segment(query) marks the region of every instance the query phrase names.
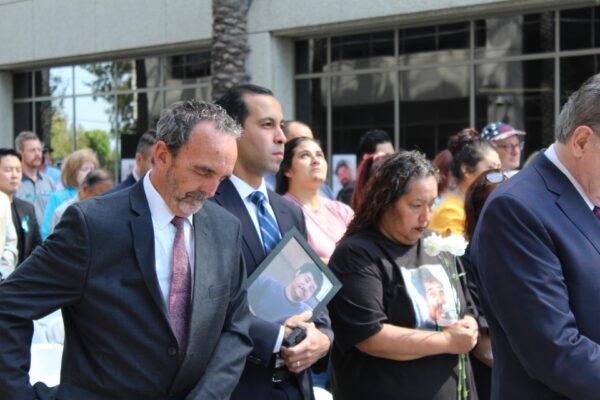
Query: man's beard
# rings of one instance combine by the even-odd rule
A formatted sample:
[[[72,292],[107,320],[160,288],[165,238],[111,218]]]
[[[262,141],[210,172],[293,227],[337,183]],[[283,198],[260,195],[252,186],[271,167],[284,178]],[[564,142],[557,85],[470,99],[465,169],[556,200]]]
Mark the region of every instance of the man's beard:
[[[180,210],[187,215],[192,215],[198,212],[203,207],[203,202],[207,199],[207,195],[199,191],[188,192],[183,194],[179,194],[179,186],[171,170],[168,170],[166,176],[167,186],[169,191],[172,195]]]

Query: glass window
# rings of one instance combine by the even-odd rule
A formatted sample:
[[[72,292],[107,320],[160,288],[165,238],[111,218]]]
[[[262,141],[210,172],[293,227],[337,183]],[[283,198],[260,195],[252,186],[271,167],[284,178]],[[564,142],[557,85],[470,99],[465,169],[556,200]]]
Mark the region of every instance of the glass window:
[[[388,31],[384,32],[379,32],[338,37],[331,38],[331,71],[338,71],[353,70],[371,68],[381,68],[387,65],[391,66],[395,65],[394,52],[394,31]]]
[[[49,101],[40,101],[35,103],[36,132],[43,141],[50,144],[54,151],[52,156],[56,160],[62,160],[73,151],[73,138],[74,134],[73,129],[73,99],[68,97]]]
[[[331,84],[332,122],[333,136],[332,153],[356,153],[360,136],[369,129],[381,129],[387,131],[393,138],[394,126],[394,111],[393,88],[394,73],[348,75],[332,77]]]
[[[575,91],[590,77],[600,72],[600,55],[592,55],[588,56],[585,56],[562,58],[560,62],[560,83],[561,87],[560,100],[561,107],[567,101],[569,96]]]
[[[35,129],[33,122],[33,102],[27,102],[25,103],[15,103],[13,109],[14,137],[16,137],[20,132],[25,130],[34,131]]]
[[[468,126],[469,122],[469,67],[465,66],[422,69],[399,72],[400,101],[399,105],[400,115],[400,146],[408,150],[416,149],[424,152],[431,158],[439,151],[446,147],[449,136]]]
[[[210,52],[201,52],[197,53],[171,56],[166,58],[165,75],[167,85],[184,84],[194,84],[202,82],[210,82],[210,65],[211,61]]]
[[[114,167],[115,159],[115,139],[114,135],[115,127],[119,125],[120,119],[115,117],[123,108],[127,108],[126,112],[132,112],[129,105],[124,105],[126,101],[121,101],[115,96],[85,96],[76,98],[76,115],[75,119],[77,130],[77,148],[90,148],[95,151],[102,167],[110,171],[115,171]]]
[[[320,141],[324,152],[327,152],[328,145],[327,140],[327,121],[326,98],[326,78],[319,79],[304,79],[296,81],[296,97],[295,101],[296,105],[296,119],[307,124],[312,128],[314,136]]]
[[[112,62],[96,62],[98,63],[83,64],[75,66],[75,90],[77,94],[87,94],[112,91],[115,87],[115,84],[113,76],[113,67]]]
[[[309,40],[304,40],[296,42],[295,47],[295,70],[296,74],[311,73],[323,72],[326,71],[327,59],[327,39],[311,39]]]
[[[66,67],[60,67],[40,70],[35,72],[35,95],[39,97],[42,96],[51,96],[56,97],[73,95],[73,66],[68,66]]]
[[[503,63],[483,64],[476,67],[476,123],[479,130],[489,122],[498,121],[506,122],[518,129],[522,129],[527,132],[526,141],[526,150],[527,154],[553,142],[554,122],[554,60],[532,60]]]
[[[168,90],[164,92],[164,107],[168,107],[174,103],[180,101],[195,99],[207,101],[211,101],[211,95],[212,91],[210,86],[202,86],[200,87],[194,87],[178,89]]]
[[[32,72],[13,73],[13,97],[16,99],[24,98],[28,98],[32,97],[33,93],[32,82]]]
[[[600,7],[592,7],[579,9],[563,10],[560,11],[560,44],[561,50],[569,50],[589,48],[595,48],[600,46]]]
[[[470,27],[468,22],[458,23],[406,29],[399,30],[399,53],[401,63],[405,65],[413,64],[432,63],[467,60],[469,56]]]
[[[555,47],[554,32],[554,12],[550,12],[494,18],[476,21],[475,26],[475,40],[476,44],[475,55],[479,58],[492,58],[516,55],[549,52],[554,51]]]

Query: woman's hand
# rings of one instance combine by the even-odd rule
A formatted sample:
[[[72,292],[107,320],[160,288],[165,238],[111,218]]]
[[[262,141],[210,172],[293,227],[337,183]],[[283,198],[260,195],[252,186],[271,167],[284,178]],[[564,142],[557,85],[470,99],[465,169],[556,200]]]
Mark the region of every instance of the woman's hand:
[[[449,327],[443,329],[443,333],[448,343],[448,348],[447,352],[453,354],[462,354],[471,351],[477,343],[478,333],[478,326],[476,321],[470,316],[466,316]]]

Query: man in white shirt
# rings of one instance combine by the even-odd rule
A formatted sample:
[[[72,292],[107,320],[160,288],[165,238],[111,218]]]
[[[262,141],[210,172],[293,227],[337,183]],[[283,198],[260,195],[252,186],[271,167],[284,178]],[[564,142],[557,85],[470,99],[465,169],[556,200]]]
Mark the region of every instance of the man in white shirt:
[[[0,273],[0,281],[6,278],[14,269],[18,260],[17,239],[17,235],[12,221],[12,217],[10,201],[7,195],[0,191]]]

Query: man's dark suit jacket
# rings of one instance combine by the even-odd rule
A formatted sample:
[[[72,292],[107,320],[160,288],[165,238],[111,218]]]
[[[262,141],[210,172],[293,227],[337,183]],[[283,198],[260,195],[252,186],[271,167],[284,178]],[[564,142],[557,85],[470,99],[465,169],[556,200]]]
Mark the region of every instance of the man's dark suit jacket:
[[[254,346],[243,373],[240,382],[232,395],[232,399],[239,399],[256,400],[269,399],[272,382],[273,369],[271,361],[280,326],[253,316],[251,324],[250,333]],[[243,202],[234,186],[229,180],[225,180],[219,187],[213,199],[217,203],[235,215],[242,222],[242,233],[243,239],[242,250],[246,264],[248,275],[252,274],[266,256],[260,238]],[[282,235],[295,227],[306,237],[306,231],[304,217],[300,209],[269,189],[269,202],[272,207]],[[312,398],[312,387],[309,375],[306,370],[296,376],[303,398],[307,400]],[[315,325],[333,341],[333,334],[329,317],[326,312],[314,318]]]
[[[251,341],[248,335],[250,319],[245,286],[245,270],[241,253],[241,227],[236,218],[208,201],[193,218],[195,255],[192,308],[187,351],[181,352],[169,323],[167,308],[163,301],[156,275],[153,227],[149,207],[141,181],[130,189],[77,203],[68,208],[54,232],[0,287],[0,398],[5,399],[33,399],[34,393],[28,381],[29,349],[32,333],[31,320],[39,318],[61,307],[65,326],[65,340],[60,384],[56,397],[62,399],[227,399],[237,382],[251,348]]]
[[[494,191],[483,210],[473,242],[471,253],[475,268],[479,275],[480,289],[492,340],[494,356],[492,394],[493,399],[556,399],[561,398],[584,399],[600,398],[600,223],[568,179],[541,153],[531,165],[511,178]]]
[[[12,206],[12,219],[17,233],[18,241],[18,261],[17,265],[21,264],[41,242],[41,238],[39,226],[36,218],[33,204],[23,200],[13,197]]]
[[[131,172],[127,177],[127,178],[117,185],[105,192],[104,195],[107,195],[130,187],[136,184],[136,180]]]

